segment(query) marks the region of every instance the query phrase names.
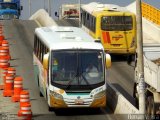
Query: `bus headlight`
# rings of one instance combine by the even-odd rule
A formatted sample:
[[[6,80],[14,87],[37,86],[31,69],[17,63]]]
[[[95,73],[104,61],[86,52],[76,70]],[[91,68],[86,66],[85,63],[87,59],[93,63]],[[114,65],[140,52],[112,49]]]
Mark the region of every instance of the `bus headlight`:
[[[105,93],[107,92],[103,91],[99,93],[94,95],[94,97],[95,99],[99,99],[103,97],[103,96],[107,94]]]
[[[63,96],[60,94],[53,91],[50,91],[50,94],[56,99],[63,99]]]

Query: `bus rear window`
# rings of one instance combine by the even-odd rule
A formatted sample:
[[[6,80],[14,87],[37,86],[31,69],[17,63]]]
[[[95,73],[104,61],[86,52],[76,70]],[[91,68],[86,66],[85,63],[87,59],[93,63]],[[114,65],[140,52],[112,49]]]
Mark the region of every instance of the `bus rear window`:
[[[103,18],[102,16],[101,25],[101,29],[107,31],[125,31],[132,30],[133,28],[133,20],[131,16],[104,16]]]

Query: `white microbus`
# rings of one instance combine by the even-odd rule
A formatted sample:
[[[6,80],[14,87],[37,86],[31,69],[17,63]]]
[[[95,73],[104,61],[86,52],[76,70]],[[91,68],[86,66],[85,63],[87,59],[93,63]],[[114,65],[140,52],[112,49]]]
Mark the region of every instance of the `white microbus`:
[[[89,36],[89,35],[79,28],[73,27],[57,27],[44,27],[35,29],[34,52],[34,70],[35,80],[37,81],[40,91],[40,95],[45,97],[48,103],[49,109],[50,111],[53,108],[81,107],[102,107],[106,106],[106,68],[109,68],[111,65],[111,60],[110,55],[105,53],[103,47],[100,43],[94,42],[93,38]]]

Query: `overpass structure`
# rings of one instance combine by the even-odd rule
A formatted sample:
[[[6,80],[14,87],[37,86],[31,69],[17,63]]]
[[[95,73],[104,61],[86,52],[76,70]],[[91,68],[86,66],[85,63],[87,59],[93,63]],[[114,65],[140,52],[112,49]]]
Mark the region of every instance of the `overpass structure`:
[[[121,58],[117,61],[113,62],[112,69],[108,71],[109,77],[108,82],[109,84],[107,93],[108,99],[107,99],[109,107],[100,109],[100,111],[88,109],[83,109],[65,110],[53,112],[48,112],[47,108],[47,104],[44,98],[39,97],[39,91],[33,81],[34,81],[32,57],[33,44],[34,28],[41,26],[47,26],[54,25],[54,22],[44,10],[41,10],[35,14],[31,17],[29,21],[27,20],[22,20],[16,21],[18,20],[8,21],[2,21],[4,26],[4,34],[9,41],[11,50],[11,55],[14,57],[11,61],[11,65],[16,68],[18,75],[22,75],[24,79],[24,89],[28,89],[30,91],[30,95],[32,106],[32,110],[34,119],[45,119],[47,118],[64,120],[69,119],[77,120],[84,119],[84,120],[91,119],[100,119],[104,120],[109,119],[128,119],[128,114],[136,114],[140,111],[134,106],[134,100],[132,94],[133,90],[134,78],[134,70],[133,66],[127,65]],[[159,10],[145,3],[144,2],[142,6],[143,12],[143,28],[144,42],[148,42],[153,41],[159,44],[160,33],[159,14]],[[14,114],[18,111],[18,103],[12,103],[9,98],[5,98],[0,95],[0,113],[6,113],[8,112]],[[128,4],[127,9],[135,13],[135,3],[133,3],[129,5]],[[68,21],[63,21],[63,25],[66,25],[66,22],[68,25],[73,24]],[[156,10],[156,17],[155,14],[151,14],[153,10]],[[111,114],[118,114],[118,116],[114,116]],[[130,118],[133,116],[129,116]]]

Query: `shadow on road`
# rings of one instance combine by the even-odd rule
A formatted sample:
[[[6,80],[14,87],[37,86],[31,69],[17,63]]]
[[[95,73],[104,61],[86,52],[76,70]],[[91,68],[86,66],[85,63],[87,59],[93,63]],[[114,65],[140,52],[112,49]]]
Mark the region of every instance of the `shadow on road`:
[[[112,62],[122,62],[126,61],[127,63],[127,56],[123,55],[110,54],[111,56]]]
[[[125,98],[129,101],[131,101],[129,102],[133,105],[135,105],[135,101],[133,97],[134,96],[132,96],[118,84],[114,83],[112,84]],[[133,89],[133,88],[132,87],[132,89]]]
[[[58,116],[70,116],[85,115],[93,115],[106,114],[99,108],[69,108],[65,109],[58,109],[54,110],[55,114]]]
[[[126,55],[121,55],[111,54],[110,53],[112,62],[126,62],[129,66],[134,67],[135,67],[135,63],[136,64],[134,59],[132,57],[133,60],[129,62],[128,61],[128,56]]]

